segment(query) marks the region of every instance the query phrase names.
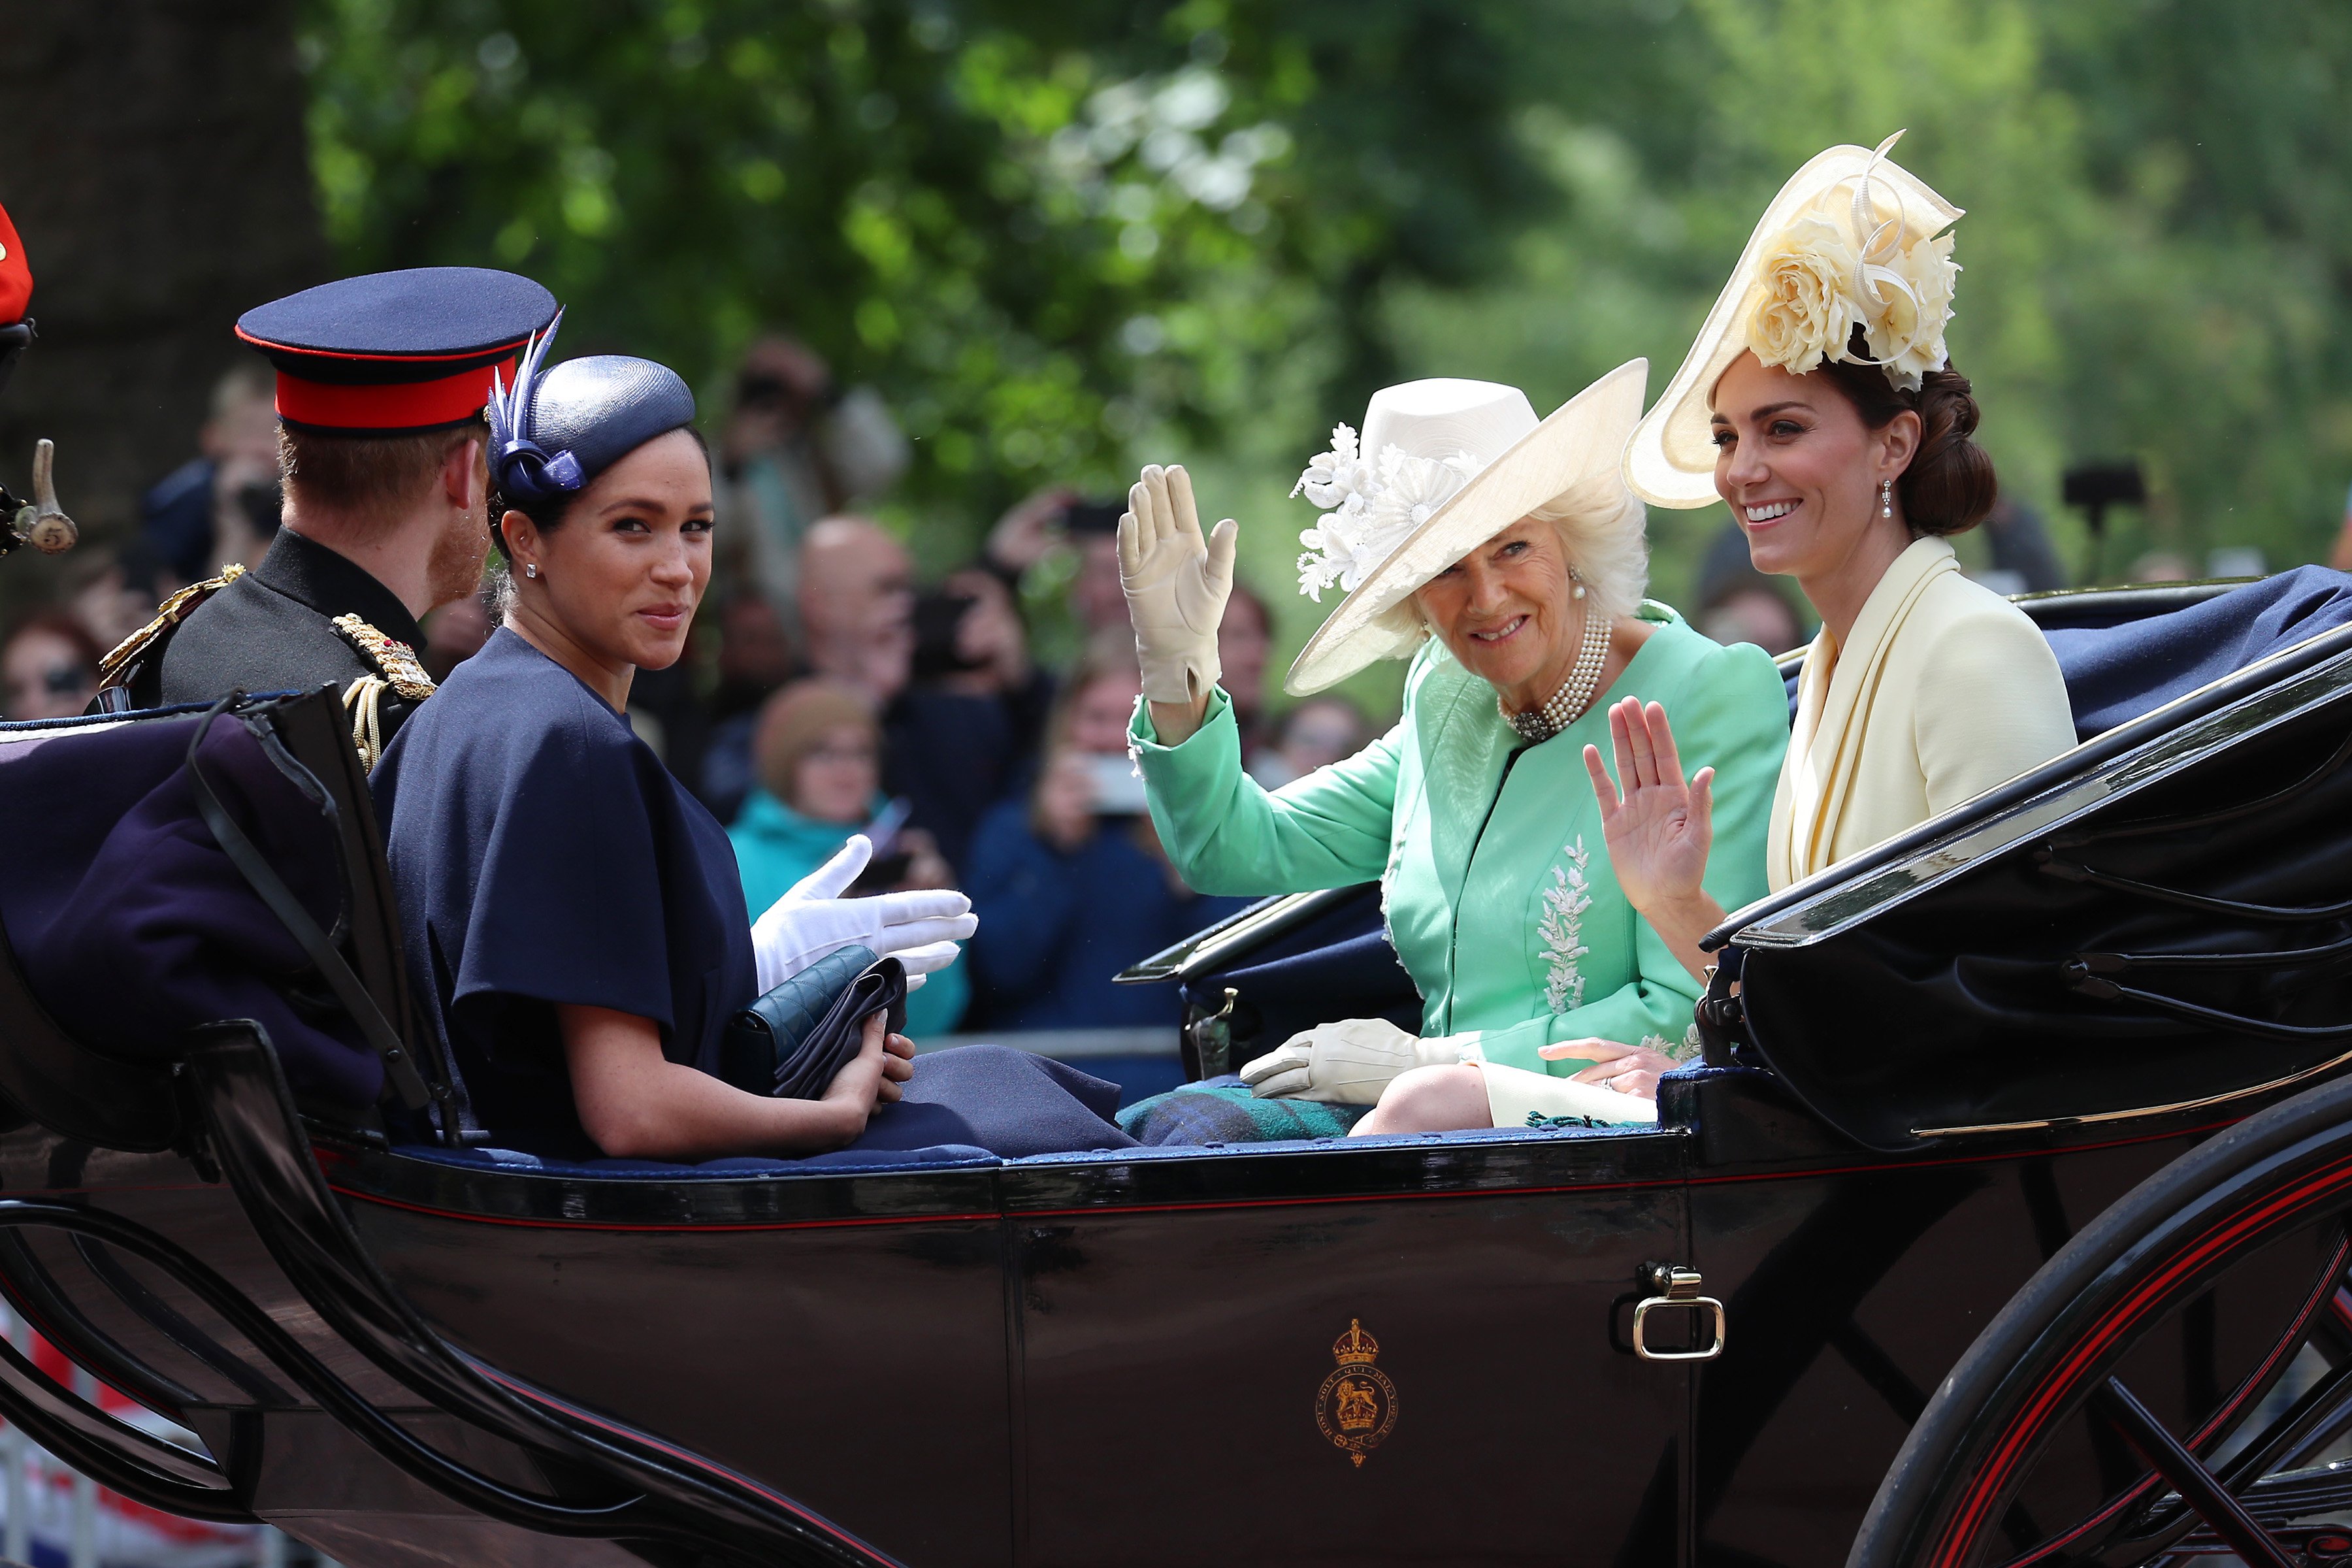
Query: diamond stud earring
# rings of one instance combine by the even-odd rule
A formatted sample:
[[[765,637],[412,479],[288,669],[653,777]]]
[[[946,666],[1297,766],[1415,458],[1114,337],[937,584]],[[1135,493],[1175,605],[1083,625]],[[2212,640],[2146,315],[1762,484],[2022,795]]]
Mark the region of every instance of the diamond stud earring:
[[[1882,518],[1891,519],[1892,515],[1891,499],[1892,491],[1892,480],[1882,480]]]
[[[527,563],[525,569],[525,575],[529,578],[536,579],[539,574],[535,563]]]

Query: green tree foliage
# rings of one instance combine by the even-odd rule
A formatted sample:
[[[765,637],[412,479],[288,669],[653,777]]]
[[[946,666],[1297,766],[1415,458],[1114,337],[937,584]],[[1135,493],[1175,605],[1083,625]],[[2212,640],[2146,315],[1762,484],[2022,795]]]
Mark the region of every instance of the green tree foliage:
[[[2321,554],[2352,474],[2352,195],[2346,187],[2352,14],[2325,0],[2278,0],[2254,26],[2231,0],[304,0],[314,160],[332,235],[348,266],[504,262],[541,276],[573,307],[567,342],[661,354],[723,400],[726,367],[757,331],[785,326],[894,402],[919,441],[899,514],[961,548],[1010,497],[1046,480],[1111,486],[1141,459],[1192,462],[1209,507],[1242,517],[1244,570],[1276,600],[1286,648],[1318,617],[1287,591],[1306,504],[1285,499],[1301,459],[1381,381],[1433,374],[1511,380],[1549,408],[1621,360],[1645,353],[1662,387],[1771,191],[1814,151],[1908,128],[1898,156],[1965,207],[1955,358],[1977,382],[2005,485],[2051,517],[2068,559],[2087,567],[2091,545],[2059,505],[2059,474],[2081,459],[2137,456],[2153,487],[2147,516],[2118,516],[2100,566],[2112,578],[2144,552],[2255,544],[2275,567]],[[1653,516],[1659,591],[1681,599],[1720,510]]]
[[[1202,446],[1243,417],[1268,375],[1369,384],[1392,369],[1371,304],[1378,287],[1402,276],[1454,287],[1475,277],[1549,189],[1510,126],[1520,18],[1508,3],[1058,0],[1052,5],[943,0],[308,0],[313,153],[332,239],[352,268],[461,262],[510,266],[541,278],[569,304],[566,348],[618,347],[659,355],[722,396],[726,366],[757,331],[778,327],[805,338],[848,380],[878,385],[916,437],[917,467],[902,500],[976,527],[1013,495],[1049,480],[1109,485],[1128,468],[1129,438],[1149,428]]]
[[[2281,4],[2256,27],[2225,0],[2117,0],[2056,7],[2008,0],[1923,0],[1895,7],[1850,0],[1693,0],[1660,35],[1682,67],[1682,95],[1653,110],[1602,108],[1577,77],[1521,117],[1522,136],[1552,170],[1564,206],[1518,240],[1510,279],[1467,291],[1402,282],[1391,294],[1391,330],[1405,365],[1516,380],[1555,400],[1633,353],[1652,357],[1654,393],[1671,374],[1762,206],[1787,174],[1823,145],[1875,141],[1907,127],[1896,156],[1969,211],[1957,229],[1963,276],[1950,341],[1957,363],[1975,380],[2005,488],[2050,515],[2069,560],[2088,570],[2092,544],[2059,505],[2059,474],[2083,459],[2137,457],[2152,487],[2147,514],[2115,517],[2098,573],[2113,578],[2150,550],[2175,553],[2199,571],[2215,546],[2253,544],[2277,567],[2323,556],[2352,474],[2352,202],[2338,177],[2352,146],[2340,100],[2352,63],[2352,16],[2322,3]],[[1724,521],[1715,511],[1652,519],[1663,589],[1683,595],[1699,542]]]

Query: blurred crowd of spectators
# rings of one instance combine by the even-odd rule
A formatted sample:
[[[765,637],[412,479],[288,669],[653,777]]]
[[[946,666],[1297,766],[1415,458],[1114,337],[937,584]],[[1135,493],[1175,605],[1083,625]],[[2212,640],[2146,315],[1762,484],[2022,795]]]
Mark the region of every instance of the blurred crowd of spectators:
[[[711,587],[689,655],[671,670],[640,672],[628,717],[646,742],[730,827],[754,912],[862,831],[877,846],[860,891],[956,885],[972,897],[982,925],[965,957],[913,997],[913,1033],[1117,1026],[1165,1021],[1163,995],[1109,984],[1113,973],[1241,907],[1184,887],[1160,851],[1126,745],[1138,678],[1115,552],[1120,503],[1056,488],[1028,498],[1000,520],[975,558],[919,568],[902,542],[866,513],[906,472],[909,447],[887,406],[870,389],[841,386],[807,347],[780,336],[755,344],[740,367],[718,451],[721,527]],[[141,626],[176,587],[259,559],[278,525],[279,500],[271,380],[257,363],[220,381],[192,458],[147,493],[142,534],[119,549],[84,551],[58,603],[19,618],[0,641],[0,711],[13,721],[79,714],[94,696],[101,651]],[[1237,584],[1220,634],[1220,654],[1251,774],[1274,787],[1355,752],[1372,738],[1368,716],[1344,697],[1319,695],[1276,712],[1266,700],[1273,629],[1265,602]],[[1727,530],[1702,563],[1693,619],[1717,640],[1793,649],[1809,635],[1785,584],[1755,574],[1737,529]],[[1979,574],[2008,592],[2063,586],[2063,574],[2039,517],[2008,503],[1987,531],[1993,563]],[[480,647],[493,627],[486,601],[466,601],[428,616],[420,658],[437,679]],[[1054,643],[1078,650],[1058,668],[1034,656],[1032,620],[1043,615],[1065,623]],[[2133,575],[2191,575],[2185,563],[2150,558]]]

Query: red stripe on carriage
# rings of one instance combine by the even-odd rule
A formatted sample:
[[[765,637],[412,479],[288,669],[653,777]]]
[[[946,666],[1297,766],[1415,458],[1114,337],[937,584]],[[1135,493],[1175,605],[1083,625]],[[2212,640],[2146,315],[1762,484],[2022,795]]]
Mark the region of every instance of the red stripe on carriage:
[[[2339,1242],[2328,1266],[2320,1272],[2316,1287],[2266,1359],[2241,1382],[2234,1396],[2185,1440],[2193,1451],[2244,1405],[2246,1395],[2263,1383],[2292,1344],[2299,1344],[2305,1326],[2323,1305],[2332,1305],[2340,1317],[2346,1313],[2348,1293],[2340,1288],[2330,1291],[2330,1282],[2342,1277],[2347,1261],[2352,1261],[2352,1240]],[[2143,1499],[2163,1480],[2154,1473],[2065,1532],[2041,1544],[2032,1553],[2011,1560],[2003,1568],[2032,1568]]]
[[[1964,1495],[1956,1517],[1938,1546],[1935,1568],[1954,1568],[1990,1511],[1991,1496],[1999,1491],[2066,1387],[2084,1366],[2154,1307],[2172,1283],[2244,1236],[2352,1181],[2352,1157],[2309,1177],[2304,1184],[2278,1195],[2204,1238],[2159,1274],[2143,1282],[2112,1316],[2085,1337],[2043,1383],[2029,1407]]]

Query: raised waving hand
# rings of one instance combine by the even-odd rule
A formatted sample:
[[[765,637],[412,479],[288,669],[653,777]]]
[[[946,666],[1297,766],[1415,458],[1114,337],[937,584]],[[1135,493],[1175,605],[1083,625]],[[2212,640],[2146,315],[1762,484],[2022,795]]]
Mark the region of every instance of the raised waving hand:
[[[1216,634],[1233,583],[1237,524],[1228,518],[1204,537],[1200,525],[1190,477],[1181,466],[1147,466],[1129,494],[1129,510],[1118,521],[1118,557],[1122,585],[1136,633],[1143,697],[1152,704],[1193,710],[1195,722],[1221,673]],[[1162,734],[1171,743],[1183,737]]]
[[[1724,910],[1702,887],[1711,845],[1711,766],[1685,780],[1664,709],[1630,697],[1610,709],[1610,725],[1618,778],[1612,782],[1596,746],[1586,745],[1583,755],[1599,806],[1613,873],[1628,900],[1669,945],[1694,976],[1703,977],[1707,960],[1696,942],[1723,919]]]

